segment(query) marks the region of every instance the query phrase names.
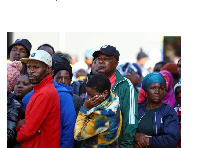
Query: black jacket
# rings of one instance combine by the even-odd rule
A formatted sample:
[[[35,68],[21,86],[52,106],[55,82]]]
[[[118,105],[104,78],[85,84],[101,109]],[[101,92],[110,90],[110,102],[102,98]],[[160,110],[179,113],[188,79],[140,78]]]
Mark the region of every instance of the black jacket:
[[[11,148],[17,144],[16,137],[17,132],[16,132],[15,128],[19,120],[20,119],[24,119],[25,113],[21,104],[17,101],[15,99],[16,96],[12,93],[8,93],[7,96],[7,147],[10,148]]]

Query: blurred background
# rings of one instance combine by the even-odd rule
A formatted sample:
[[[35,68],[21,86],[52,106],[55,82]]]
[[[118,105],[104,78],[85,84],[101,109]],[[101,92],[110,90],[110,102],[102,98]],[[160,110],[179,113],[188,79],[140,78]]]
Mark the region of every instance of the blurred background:
[[[119,63],[128,62],[137,62],[137,55],[141,49],[148,55],[148,60],[145,65],[145,68],[154,67],[155,63],[163,60],[168,61],[172,61],[177,63],[178,59],[181,55],[181,36],[166,36],[162,33],[148,32],[7,32],[7,46],[11,45],[16,39],[23,38],[27,39],[31,42],[32,46],[31,52],[35,51],[39,46],[46,43],[52,45],[56,52],[60,52],[69,54],[73,58],[74,58],[78,61],[84,61],[84,55],[85,51],[89,49],[98,50],[104,45],[110,45],[115,46],[120,53]]]

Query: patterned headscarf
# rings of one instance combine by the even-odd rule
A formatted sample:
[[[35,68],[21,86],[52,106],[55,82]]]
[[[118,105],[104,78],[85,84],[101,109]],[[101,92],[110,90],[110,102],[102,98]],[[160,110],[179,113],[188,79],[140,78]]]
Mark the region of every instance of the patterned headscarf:
[[[20,76],[20,72],[22,68],[23,67],[21,62],[19,61],[14,61],[11,63],[7,63],[7,92],[11,92],[15,85],[19,76]]]
[[[159,83],[163,84],[164,87],[166,87],[166,81],[162,74],[157,72],[154,72],[147,74],[144,78],[142,82],[142,87],[145,92],[147,92],[148,87],[153,83]]]

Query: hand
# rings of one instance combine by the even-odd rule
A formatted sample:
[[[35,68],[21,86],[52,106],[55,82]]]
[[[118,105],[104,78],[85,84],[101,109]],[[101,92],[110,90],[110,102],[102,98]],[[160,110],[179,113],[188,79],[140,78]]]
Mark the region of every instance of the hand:
[[[97,96],[99,95],[97,95],[92,98],[84,102],[83,106],[87,108],[92,108],[97,106],[105,100],[105,97],[102,95]]]
[[[135,143],[134,141],[134,148],[141,148],[136,141]]]
[[[135,142],[141,147],[147,147],[149,144],[149,138],[153,136],[149,136],[142,133],[136,133],[134,139],[135,137]]]
[[[18,122],[18,128],[20,129],[25,122],[25,119],[21,120]]]

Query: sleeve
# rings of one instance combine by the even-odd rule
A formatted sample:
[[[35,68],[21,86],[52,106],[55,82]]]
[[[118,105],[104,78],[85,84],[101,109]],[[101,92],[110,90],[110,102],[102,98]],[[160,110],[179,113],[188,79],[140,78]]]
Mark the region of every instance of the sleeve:
[[[26,111],[26,107],[30,99],[34,92],[34,90],[31,91],[23,97],[22,102],[23,107]]]
[[[86,113],[89,109],[82,106],[78,115],[75,126],[74,135],[75,140],[79,140],[78,141],[87,139],[105,131],[109,128],[109,121],[107,117],[103,115],[96,115],[90,114],[92,115],[87,115]],[[87,118],[90,116],[91,116],[91,118]]]
[[[16,132],[15,128],[17,124],[19,119],[22,119],[22,116],[24,119],[24,110],[22,109],[23,108],[17,105],[15,105],[14,107],[13,105],[13,109],[7,114],[7,145],[8,147],[12,147],[17,143],[16,138]]]
[[[26,141],[33,137],[35,137],[34,136],[36,132],[40,127],[43,122],[46,118],[48,114],[51,107],[51,102],[48,96],[44,94],[40,94],[33,105],[31,111],[30,110],[29,114],[26,114],[25,119],[25,125],[24,123],[20,129],[20,130],[17,134],[17,141],[19,142]]]
[[[60,140],[61,140],[60,144],[60,148],[73,147],[74,141],[74,136],[73,138],[74,132],[74,128],[76,120],[76,115],[75,111],[71,94],[67,93],[59,93],[60,102],[61,118],[61,136]]]
[[[122,115],[122,130],[120,134],[119,142],[120,148],[126,148],[133,147],[134,145],[134,137],[135,135],[138,122],[138,95],[134,87],[129,80],[127,80],[129,84],[129,85],[125,87],[125,89],[121,95],[122,99],[121,98],[120,104]]]
[[[159,136],[152,136],[149,140],[149,146],[152,148],[168,148],[173,147],[177,145],[180,137],[179,120],[177,115],[175,111],[174,112],[174,113],[167,116],[163,118],[163,125],[164,129],[163,130],[163,134]]]
[[[82,98],[78,96],[80,98],[78,102],[76,108],[76,110],[77,116],[79,112],[81,107],[82,107],[84,102],[83,102]]]

